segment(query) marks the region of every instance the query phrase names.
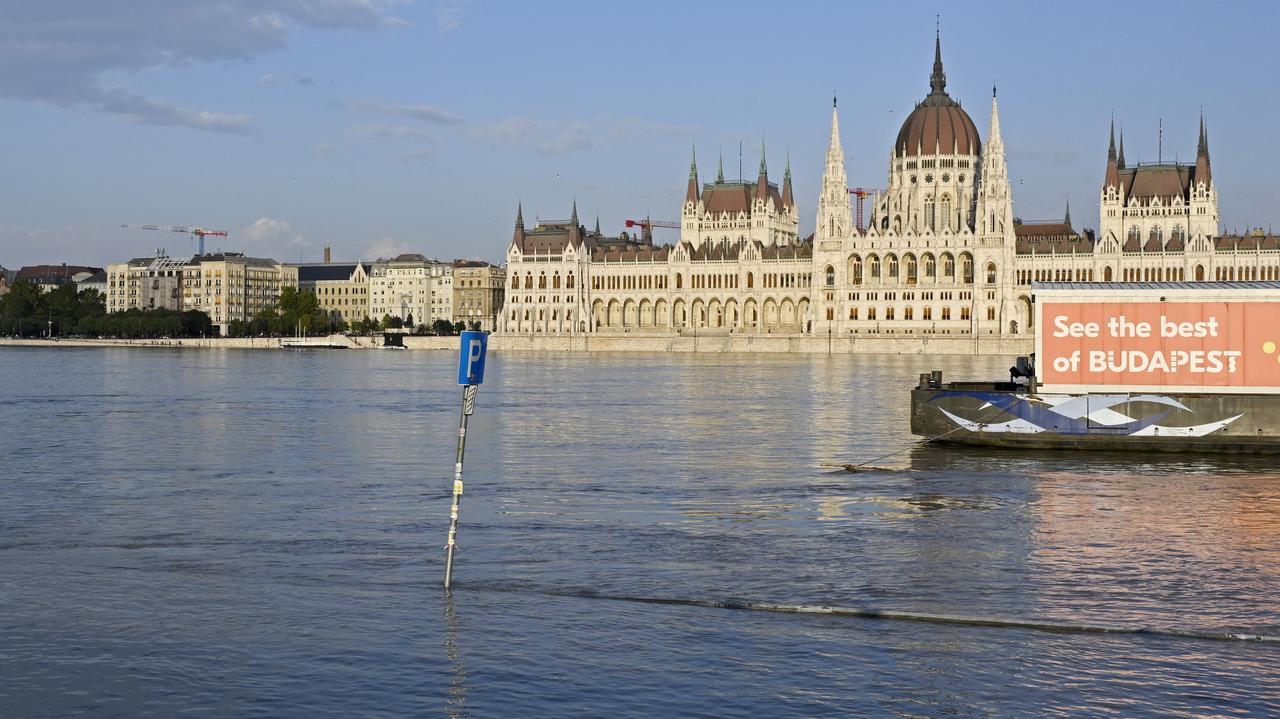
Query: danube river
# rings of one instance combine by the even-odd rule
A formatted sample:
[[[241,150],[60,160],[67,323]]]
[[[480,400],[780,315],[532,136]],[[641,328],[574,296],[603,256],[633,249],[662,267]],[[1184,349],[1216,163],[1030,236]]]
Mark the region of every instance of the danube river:
[[[19,348],[0,350],[0,457],[0,714],[7,716],[472,716],[476,717],[1127,716],[1280,715],[1280,643],[1081,633],[639,603],[628,597],[822,604],[989,619],[1280,635],[1280,484],[1275,460],[992,452],[909,446],[908,391],[922,370],[984,379],[1004,375],[1010,358],[668,354],[493,355],[471,425],[454,592],[441,590],[459,396],[452,354],[423,352]],[[860,463],[899,450],[864,473],[835,472],[823,463]]]

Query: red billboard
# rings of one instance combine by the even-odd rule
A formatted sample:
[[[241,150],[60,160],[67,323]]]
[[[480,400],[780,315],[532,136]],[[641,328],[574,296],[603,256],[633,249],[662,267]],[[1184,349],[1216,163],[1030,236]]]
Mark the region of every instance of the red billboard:
[[[1180,301],[1158,302],[1048,302],[1041,303],[1037,369],[1041,384],[1057,386],[1227,388],[1231,391],[1255,390],[1273,392],[1280,389],[1280,302],[1202,302]]]

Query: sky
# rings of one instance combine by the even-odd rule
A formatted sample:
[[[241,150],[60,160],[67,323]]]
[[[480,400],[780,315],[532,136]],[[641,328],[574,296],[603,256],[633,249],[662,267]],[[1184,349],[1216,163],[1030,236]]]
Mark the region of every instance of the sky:
[[[935,27],[939,27],[949,90],[987,136],[992,85],[996,85],[1017,215],[1027,220],[1059,218],[1069,198],[1076,227],[1096,227],[1110,119],[1123,127],[1128,161],[1194,160],[1200,111],[1205,114],[1225,231],[1269,226],[1278,216],[1280,135],[1269,128],[1280,104],[1271,55],[1280,4],[1205,2],[942,3],[490,2],[483,0],[112,0],[0,0],[0,266],[61,262],[101,266],[164,249],[175,256],[194,252],[195,242],[184,234],[121,228],[124,223],[191,225],[228,231],[228,238],[210,238],[208,247],[291,261],[319,261],[327,245],[338,262],[404,253],[502,262],[519,202],[526,218],[566,219],[575,199],[582,221],[616,235],[628,218],[678,219],[694,145],[703,182],[712,179],[721,152],[727,176],[737,178],[739,163],[754,180],[762,141],[774,181],[790,158],[803,236],[812,231],[835,93],[851,186],[884,187],[891,146],[903,119],[928,92]],[[658,230],[657,241],[676,241],[676,232]]]

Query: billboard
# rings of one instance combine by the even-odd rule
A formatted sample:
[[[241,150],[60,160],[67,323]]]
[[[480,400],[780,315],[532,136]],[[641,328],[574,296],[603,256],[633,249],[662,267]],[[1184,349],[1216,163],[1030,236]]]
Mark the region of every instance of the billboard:
[[[1234,392],[1280,392],[1280,302],[1198,301],[1175,301],[1059,302],[1050,300],[1041,304],[1036,367],[1041,385],[1068,388],[1199,389]]]

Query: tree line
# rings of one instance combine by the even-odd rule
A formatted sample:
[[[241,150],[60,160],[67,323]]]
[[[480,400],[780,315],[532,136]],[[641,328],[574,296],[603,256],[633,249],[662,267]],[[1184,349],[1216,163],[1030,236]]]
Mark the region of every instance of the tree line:
[[[27,337],[63,337],[72,336],[122,338],[185,338],[217,336],[218,332],[205,312],[197,310],[135,309],[107,314],[104,296],[96,290],[80,290],[71,282],[49,292],[42,292],[37,285],[19,280],[0,299],[0,335]],[[403,320],[388,314],[380,320],[367,318],[351,323],[320,307],[315,293],[287,286],[282,291],[276,306],[261,310],[249,321],[234,320],[228,323],[228,337],[282,336],[313,336],[347,332],[367,334],[393,329],[404,329],[419,335],[455,335],[467,329],[466,323],[438,319],[429,324],[414,324],[412,315]],[[479,329],[479,322],[472,322],[472,329]]]
[[[214,335],[208,314],[200,311],[150,310],[133,309],[107,315],[104,296],[96,290],[79,290],[74,283],[67,283],[49,292],[42,292],[38,286],[24,280],[16,282],[0,299],[0,335],[26,337],[65,337],[69,336],[131,338],[197,337]]]

